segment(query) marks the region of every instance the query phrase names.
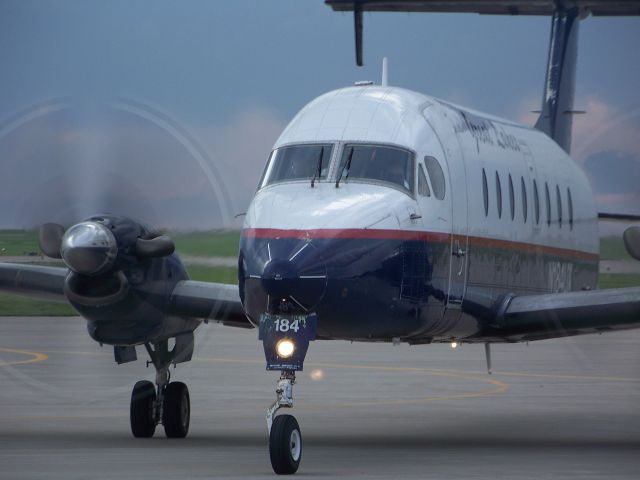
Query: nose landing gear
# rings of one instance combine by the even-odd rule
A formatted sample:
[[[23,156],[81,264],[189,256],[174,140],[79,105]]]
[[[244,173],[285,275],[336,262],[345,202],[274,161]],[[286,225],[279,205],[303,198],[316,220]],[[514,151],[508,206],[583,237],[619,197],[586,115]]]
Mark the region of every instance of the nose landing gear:
[[[296,473],[300,465],[302,450],[302,437],[299,424],[293,415],[275,415],[279,409],[293,407],[293,386],[296,380],[296,371],[301,371],[310,341],[316,338],[317,317],[315,314],[295,315],[269,314],[264,313],[261,318],[259,338],[262,340],[267,364],[267,370],[280,370],[281,374],[276,386],[276,399],[266,412],[266,419],[269,432],[269,449],[271,464],[275,473],[284,475]]]
[[[300,428],[294,416],[286,415],[274,416],[280,408],[291,408],[293,404],[292,388],[295,383],[295,370],[283,370],[277,384],[276,392],[277,398],[273,404],[267,409],[266,419],[269,432],[269,448],[271,464],[275,474],[292,474],[297,471],[300,463],[302,450],[302,440]]]

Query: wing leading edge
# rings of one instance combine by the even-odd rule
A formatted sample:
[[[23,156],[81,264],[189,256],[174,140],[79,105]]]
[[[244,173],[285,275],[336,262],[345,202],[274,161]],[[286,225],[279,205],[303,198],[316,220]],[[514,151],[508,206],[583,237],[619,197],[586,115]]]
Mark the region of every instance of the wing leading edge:
[[[230,285],[186,280],[178,282],[168,298],[166,314],[184,317],[199,318],[215,321],[230,326],[248,328],[253,327],[246,316],[241,303],[237,285]],[[63,302],[68,302],[64,292],[65,280],[69,272],[67,268],[5,263],[0,263],[0,291],[21,295],[36,299]]]
[[[169,302],[169,312],[175,315],[208,319],[230,326],[245,328],[253,328],[245,313],[240,300],[238,286],[189,280],[178,282],[172,293]]]
[[[501,338],[510,341],[527,341],[623,329],[640,328],[640,287],[562,293],[512,297],[506,301],[502,309],[502,313],[497,315],[492,325],[492,333]]]
[[[66,302],[66,298],[64,294],[64,282],[68,272],[68,268],[20,264],[0,263],[0,291],[4,291],[8,293],[13,293],[33,298],[52,301],[62,302]]]

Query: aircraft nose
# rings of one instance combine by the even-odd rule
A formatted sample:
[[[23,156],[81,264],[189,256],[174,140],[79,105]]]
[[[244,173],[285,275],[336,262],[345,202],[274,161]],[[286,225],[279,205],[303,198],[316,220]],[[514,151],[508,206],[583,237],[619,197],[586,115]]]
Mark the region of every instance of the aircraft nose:
[[[327,282],[327,267],[321,251],[308,240],[279,238],[261,241],[255,244],[256,255],[244,255],[252,261],[243,267],[244,273],[245,290],[252,301],[262,296],[269,305],[284,305],[305,311],[311,311],[321,300],[325,293]]]
[[[265,264],[262,276],[262,285],[265,291],[271,296],[280,298],[284,298],[290,295],[294,291],[296,283],[299,277],[296,266],[293,262],[285,258],[271,260]]]

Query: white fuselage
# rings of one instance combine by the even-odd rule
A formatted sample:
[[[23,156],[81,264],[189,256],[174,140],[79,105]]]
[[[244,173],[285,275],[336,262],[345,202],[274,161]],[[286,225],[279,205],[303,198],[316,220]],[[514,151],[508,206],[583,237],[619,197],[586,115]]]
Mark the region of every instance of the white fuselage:
[[[251,254],[251,239],[334,239],[352,240],[347,246],[326,246],[322,257],[341,257],[344,264],[333,269],[339,278],[365,278],[372,270],[370,259],[344,253],[360,238],[412,242],[395,246],[401,266],[399,294],[388,293],[390,303],[402,301],[402,289],[413,282],[417,286],[428,283],[430,287],[416,296],[437,297],[438,301],[406,296],[417,304],[445,306],[444,321],[432,332],[425,326],[406,335],[450,336],[454,330],[458,337],[478,333],[478,318],[460,314],[461,304],[466,300],[487,306],[506,291],[529,293],[576,290],[595,287],[598,250],[597,218],[592,193],[585,174],[554,141],[539,131],[400,88],[367,86],[338,89],[314,99],[295,116],[276,142],[274,150],[293,145],[332,145],[331,162],[322,178],[307,178],[285,179],[260,187],[247,213],[243,234],[244,259]],[[414,158],[411,186],[408,190],[376,179],[341,178],[338,188],[335,184],[345,163],[346,149],[355,145],[380,145],[405,149]],[[419,181],[423,171],[427,186]],[[418,264],[423,261],[429,266],[425,270]]]

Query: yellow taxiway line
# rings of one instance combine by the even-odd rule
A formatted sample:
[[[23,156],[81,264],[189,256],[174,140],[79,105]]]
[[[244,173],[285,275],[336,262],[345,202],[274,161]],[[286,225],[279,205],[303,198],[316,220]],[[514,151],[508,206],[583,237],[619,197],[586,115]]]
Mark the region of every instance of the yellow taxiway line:
[[[23,360],[9,361],[0,361],[0,367],[12,366],[19,365],[35,363],[44,361],[48,359],[48,355],[43,353],[37,352],[33,352],[24,350],[12,349],[4,348],[0,347],[0,352],[10,353],[29,356],[33,358]]]

